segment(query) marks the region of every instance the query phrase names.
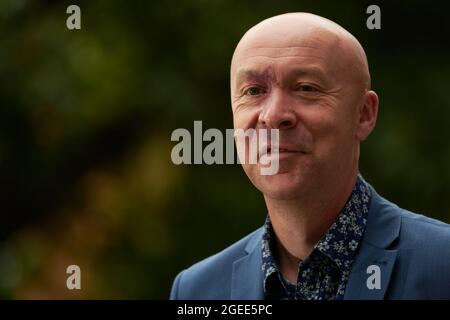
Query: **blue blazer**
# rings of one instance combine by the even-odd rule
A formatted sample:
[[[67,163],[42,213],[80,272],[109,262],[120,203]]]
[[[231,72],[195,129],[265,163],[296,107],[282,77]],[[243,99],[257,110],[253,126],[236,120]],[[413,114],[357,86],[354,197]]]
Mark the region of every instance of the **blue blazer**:
[[[344,299],[450,299],[450,225],[433,219],[404,210],[383,198],[372,189],[372,195],[366,228],[359,249],[352,266],[345,292]],[[175,278],[170,295],[170,299],[208,299],[212,300],[245,299],[259,300],[264,299],[261,251],[261,244],[263,231],[262,227],[220,252],[195,264],[179,273]],[[367,285],[368,279],[374,273],[367,271],[370,265],[378,265],[379,289]]]

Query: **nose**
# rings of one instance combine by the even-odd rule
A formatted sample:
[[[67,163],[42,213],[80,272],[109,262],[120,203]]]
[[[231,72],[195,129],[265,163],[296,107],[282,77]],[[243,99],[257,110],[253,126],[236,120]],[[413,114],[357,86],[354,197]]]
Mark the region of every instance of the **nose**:
[[[273,129],[286,130],[295,127],[297,121],[296,116],[291,107],[289,99],[281,90],[277,90],[276,92],[272,92],[271,97],[267,101],[260,113],[258,121],[262,127]]]

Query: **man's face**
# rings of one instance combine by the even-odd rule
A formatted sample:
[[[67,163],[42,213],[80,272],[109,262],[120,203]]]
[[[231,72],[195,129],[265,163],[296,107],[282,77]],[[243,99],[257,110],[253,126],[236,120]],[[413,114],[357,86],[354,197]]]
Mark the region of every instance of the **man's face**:
[[[347,177],[356,170],[359,153],[359,141],[356,134],[359,119],[358,108],[363,102],[365,88],[356,83],[351,64],[347,64],[339,37],[330,32],[319,29],[306,29],[304,33],[292,35],[278,33],[249,36],[245,43],[240,43],[233,59],[231,71],[231,88],[233,116],[235,129],[279,129],[279,172],[274,175],[261,175],[261,164],[243,164],[243,168],[254,185],[268,197],[276,199],[292,199],[309,192],[318,192],[325,181]]]

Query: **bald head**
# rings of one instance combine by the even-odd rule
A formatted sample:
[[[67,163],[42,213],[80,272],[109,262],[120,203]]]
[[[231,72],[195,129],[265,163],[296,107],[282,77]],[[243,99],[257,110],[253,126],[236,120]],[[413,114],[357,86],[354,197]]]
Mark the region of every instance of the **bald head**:
[[[333,75],[340,75],[346,81],[351,81],[353,85],[370,90],[370,75],[366,55],[359,41],[345,29],[331,20],[309,13],[288,13],[269,18],[259,23],[246,32],[238,44],[233,55],[231,66],[231,77],[232,81],[242,61],[252,56],[259,55],[272,55],[279,50],[280,56],[288,56],[297,52],[296,48],[309,47],[318,54],[319,58],[328,60]]]
[[[378,96],[370,88],[370,78],[366,56],[362,47],[355,37],[343,28],[330,20],[308,13],[289,13],[269,18],[254,26],[242,37],[235,50],[231,65],[231,92],[234,127],[241,129],[279,129],[280,144],[283,150],[280,154],[279,173],[273,176],[261,176],[258,165],[243,164],[244,169],[256,187],[263,192],[266,198],[281,200],[314,197],[316,193],[323,196],[325,190],[331,194],[352,187],[357,173],[360,142],[366,139],[375,126],[378,107]],[[238,148],[244,150],[249,147],[242,142]]]

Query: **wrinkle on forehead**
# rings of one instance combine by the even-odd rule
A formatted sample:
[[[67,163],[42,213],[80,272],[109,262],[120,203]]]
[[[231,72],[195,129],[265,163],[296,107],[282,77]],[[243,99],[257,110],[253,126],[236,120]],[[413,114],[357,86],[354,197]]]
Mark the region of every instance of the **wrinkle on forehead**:
[[[279,58],[293,56],[300,56],[307,51],[309,57],[325,59],[344,75],[347,75],[349,79],[362,88],[370,89],[370,77],[367,60],[364,50],[356,38],[341,26],[330,20],[308,13],[290,13],[277,16],[264,20],[247,31],[238,44],[233,55],[231,66],[231,81],[239,65],[250,57],[265,56],[269,58]]]

